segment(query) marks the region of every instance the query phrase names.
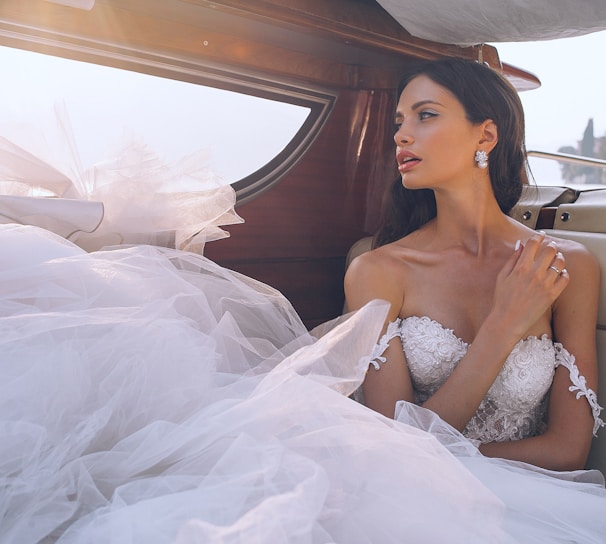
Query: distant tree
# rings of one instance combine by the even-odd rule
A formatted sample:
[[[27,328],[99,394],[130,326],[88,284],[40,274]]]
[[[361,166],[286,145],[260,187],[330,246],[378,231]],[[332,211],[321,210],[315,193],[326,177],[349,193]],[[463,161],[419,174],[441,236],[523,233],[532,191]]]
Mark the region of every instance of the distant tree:
[[[581,156],[594,157],[594,149],[595,143],[593,118],[589,118],[588,122],[584,132],[583,137],[580,143]]]
[[[577,164],[566,162],[560,162],[561,175],[563,180],[567,181],[572,182],[583,174],[583,167]],[[579,154],[578,150],[571,146],[563,146],[558,149],[558,152],[568,154],[575,155]]]
[[[594,128],[593,119],[590,118],[584,131],[582,139],[577,143],[577,147],[569,146],[560,147],[558,151],[562,153],[584,156],[585,157],[602,158],[606,159],[606,136],[596,139],[594,136]],[[562,162],[560,163],[561,173],[563,179],[570,182],[593,183],[601,183],[602,174],[599,169],[594,167]]]

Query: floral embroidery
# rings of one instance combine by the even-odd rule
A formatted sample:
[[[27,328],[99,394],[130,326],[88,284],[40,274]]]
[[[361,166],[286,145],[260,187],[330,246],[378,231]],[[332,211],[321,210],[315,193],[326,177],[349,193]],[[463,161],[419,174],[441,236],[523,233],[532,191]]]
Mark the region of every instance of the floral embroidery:
[[[560,344],[556,342],[555,346],[559,364],[567,368],[573,385],[569,386],[569,390],[576,393],[577,401],[581,396],[585,396],[591,408],[594,419],[593,435],[596,436],[599,428],[605,425],[604,421],[599,417],[603,409],[598,403],[596,394],[592,389],[587,387],[585,377],[580,375],[578,367],[575,362],[575,358]]]
[[[569,370],[571,382],[570,390],[576,393],[577,398],[585,396],[592,410],[594,418],[594,435],[604,423],[599,417],[602,408],[598,404],[595,392],[587,388],[585,378],[581,376],[572,356],[562,347],[545,335],[541,338],[530,337],[518,342],[507,359],[502,370],[464,431],[468,438],[482,442],[513,440],[530,437],[541,433],[545,426],[546,400],[557,366],[562,365]],[[415,402],[421,404],[438,390],[467,352],[469,345],[456,336],[452,330],[427,317],[412,316],[389,323],[387,330],[373,350],[370,363],[377,369],[387,361],[383,354],[392,338],[399,337],[407,360],[415,392]]]
[[[389,323],[386,333],[381,337],[379,341],[374,347],[370,357],[370,364],[372,364],[376,370],[380,370],[380,363],[385,363],[387,359],[381,355],[386,351],[386,350],[390,341],[396,336],[399,336],[399,332],[402,321],[401,318]]]

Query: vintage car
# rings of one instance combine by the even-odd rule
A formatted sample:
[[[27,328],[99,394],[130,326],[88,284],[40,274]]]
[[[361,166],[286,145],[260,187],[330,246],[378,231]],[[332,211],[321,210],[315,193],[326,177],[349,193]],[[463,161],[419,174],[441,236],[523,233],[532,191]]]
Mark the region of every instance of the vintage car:
[[[520,91],[539,87],[539,77],[501,61],[497,47],[485,43],[508,39],[477,36],[465,22],[455,21],[457,9],[446,14],[452,24],[423,31],[424,12],[415,15],[421,22],[410,31],[404,21],[412,18],[406,2],[365,0],[7,0],[0,3],[0,46],[109,67],[191,85],[212,88],[298,107],[305,113],[293,135],[264,162],[231,180],[237,195],[237,211],[245,222],[227,227],[231,237],[206,245],[204,254],[220,264],[275,287],[289,299],[309,329],[338,316],[344,311],[343,278],[349,258],[369,247],[369,238],[375,228],[385,183],[396,175],[391,128],[384,123],[395,106],[397,84],[411,61],[456,56],[477,60],[502,71]],[[524,224],[582,242],[598,257],[606,286],[606,190],[598,185],[556,186],[528,187],[513,215]],[[231,128],[231,162],[249,162],[248,149],[269,139],[271,130],[247,122],[248,110],[236,112],[240,122]],[[597,396],[606,403],[606,290],[602,286],[597,337],[602,378]],[[606,433],[601,433],[594,446],[587,466],[606,472]],[[583,23],[590,31],[606,27],[604,20],[595,20],[590,11]],[[150,107],[170,113],[173,98],[167,95]],[[94,231],[97,221],[84,219],[82,229]],[[16,220],[2,211],[0,221]],[[69,198],[68,194],[57,192],[49,196]],[[536,36],[546,32],[535,25]]]

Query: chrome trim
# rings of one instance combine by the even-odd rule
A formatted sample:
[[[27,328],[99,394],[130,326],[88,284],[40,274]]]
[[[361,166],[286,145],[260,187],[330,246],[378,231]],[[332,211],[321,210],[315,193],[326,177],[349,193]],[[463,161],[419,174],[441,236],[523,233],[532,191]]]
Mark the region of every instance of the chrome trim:
[[[528,150],[526,154],[530,157],[542,158],[564,162],[566,162],[588,166],[592,166],[606,168],[606,160],[575,155],[563,153],[555,153],[532,150]]]

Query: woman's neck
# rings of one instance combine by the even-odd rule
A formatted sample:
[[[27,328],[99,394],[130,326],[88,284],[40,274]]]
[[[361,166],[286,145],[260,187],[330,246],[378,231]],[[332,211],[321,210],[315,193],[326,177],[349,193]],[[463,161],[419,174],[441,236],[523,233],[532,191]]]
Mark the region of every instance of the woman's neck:
[[[437,214],[433,225],[435,240],[447,247],[458,246],[479,257],[488,253],[497,246],[502,247],[503,243],[514,244],[518,234],[510,218],[501,211],[491,190],[469,192],[451,191],[443,193],[436,191]]]

